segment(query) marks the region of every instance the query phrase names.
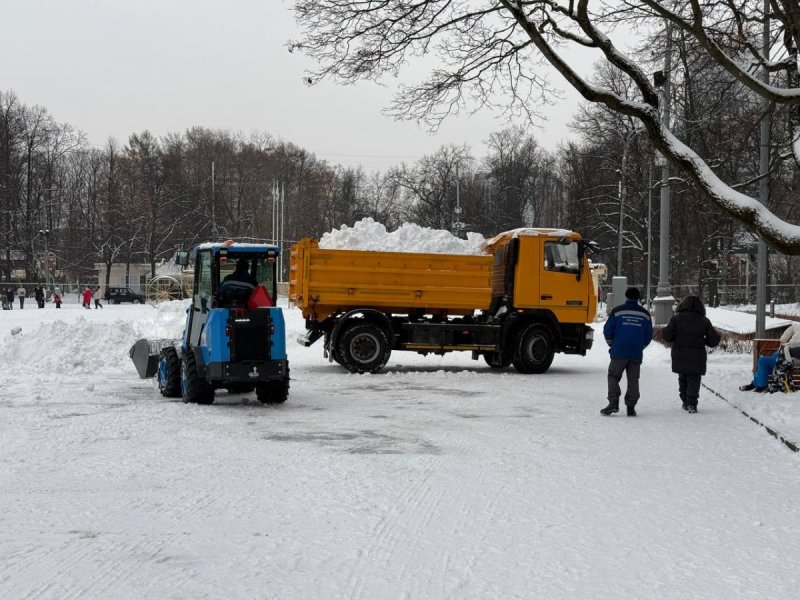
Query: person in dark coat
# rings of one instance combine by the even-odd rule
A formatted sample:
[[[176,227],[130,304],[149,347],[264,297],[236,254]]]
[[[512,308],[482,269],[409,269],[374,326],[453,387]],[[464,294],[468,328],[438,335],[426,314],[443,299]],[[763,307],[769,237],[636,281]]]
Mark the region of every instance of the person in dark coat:
[[[720,343],[720,336],[706,316],[705,306],[700,298],[690,294],[680,302],[674,315],[662,332],[663,339],[667,342],[671,342],[672,371],[678,374],[679,394],[683,409],[692,414],[696,413],[702,376],[706,373],[707,356],[706,347],[714,348]]]
[[[8,303],[8,309],[11,310],[13,309],[13,305],[15,294],[14,289],[9,287],[6,292],[6,296]]]
[[[38,308],[43,309],[45,306],[45,298],[44,291],[42,286],[37,286],[34,291],[35,299],[37,303]]]
[[[620,382],[623,372],[627,378],[627,387],[625,395],[625,402],[628,416],[636,416],[635,407],[639,399],[639,378],[644,348],[652,341],[652,322],[649,312],[639,304],[640,294],[638,288],[632,287],[625,291],[626,301],[612,310],[604,327],[604,336],[609,346],[610,362],[608,370],[608,405],[600,411],[602,415],[608,416],[619,411],[619,401],[621,394]]]

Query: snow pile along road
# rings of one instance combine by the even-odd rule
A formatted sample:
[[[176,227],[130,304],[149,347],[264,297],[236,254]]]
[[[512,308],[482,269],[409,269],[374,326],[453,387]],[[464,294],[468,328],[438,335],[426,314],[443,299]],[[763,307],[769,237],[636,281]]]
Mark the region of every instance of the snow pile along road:
[[[445,254],[480,254],[486,239],[480,233],[468,232],[466,241],[457,237],[445,230],[435,230],[406,222],[393,232],[389,232],[383,224],[376,222],[371,218],[365,218],[350,227],[345,225],[322,235],[318,247],[326,249],[341,249]]]

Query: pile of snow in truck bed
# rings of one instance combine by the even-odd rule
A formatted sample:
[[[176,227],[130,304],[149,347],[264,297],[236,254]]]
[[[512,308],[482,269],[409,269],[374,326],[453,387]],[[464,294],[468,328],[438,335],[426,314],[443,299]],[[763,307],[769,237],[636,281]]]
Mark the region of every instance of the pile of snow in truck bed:
[[[385,226],[371,218],[365,218],[350,227],[344,225],[339,229],[335,229],[322,235],[318,247],[328,249],[344,249],[446,254],[480,254],[485,241],[481,234],[473,232],[467,233],[467,239],[460,239],[448,231],[432,229],[406,222],[393,232],[389,232]]]

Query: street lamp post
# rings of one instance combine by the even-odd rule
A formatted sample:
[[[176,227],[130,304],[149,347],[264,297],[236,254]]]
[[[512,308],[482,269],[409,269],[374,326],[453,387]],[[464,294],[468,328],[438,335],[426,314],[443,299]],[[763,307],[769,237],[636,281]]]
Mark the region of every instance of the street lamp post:
[[[48,240],[50,232],[49,229],[41,229],[38,233],[44,236],[45,258],[44,262],[45,264],[45,288],[49,290],[49,255]]]

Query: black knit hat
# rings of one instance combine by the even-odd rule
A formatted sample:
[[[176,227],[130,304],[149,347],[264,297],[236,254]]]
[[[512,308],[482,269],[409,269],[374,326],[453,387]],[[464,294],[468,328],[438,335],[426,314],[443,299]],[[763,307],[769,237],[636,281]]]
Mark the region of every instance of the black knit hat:
[[[627,299],[638,300],[642,297],[641,296],[639,289],[635,287],[629,287],[625,292],[625,296]]]

